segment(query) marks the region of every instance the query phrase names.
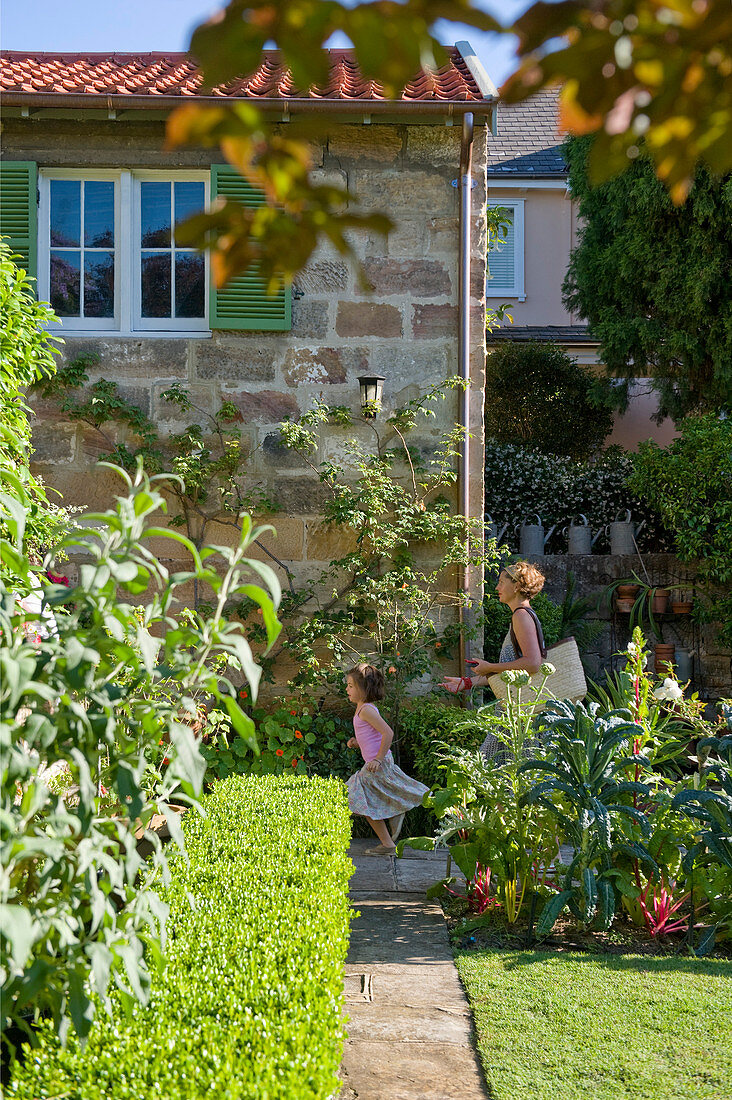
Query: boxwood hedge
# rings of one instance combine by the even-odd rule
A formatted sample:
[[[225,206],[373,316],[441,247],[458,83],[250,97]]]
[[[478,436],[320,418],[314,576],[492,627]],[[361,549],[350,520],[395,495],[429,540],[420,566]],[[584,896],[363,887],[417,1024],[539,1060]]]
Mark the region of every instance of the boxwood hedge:
[[[84,1049],[72,1035],[63,1050],[49,1029],[41,1029],[39,1049],[27,1051],[23,1066],[15,1065],[6,1096],[37,1100],[62,1096],[68,1100],[138,1100],[142,1097],[283,1100],[330,1097],[337,1091],[336,1073],[342,1056],[342,969],[347,948],[349,920],[347,888],[352,867],[346,853],[351,831],[344,784],[334,778],[233,777],[220,784],[205,802],[206,819],[189,812],[184,824],[189,864],[177,852],[171,859],[171,881],[164,894],[169,907],[165,968],[156,975],[149,1004],[126,1013],[117,997],[110,1017],[101,1012]]]

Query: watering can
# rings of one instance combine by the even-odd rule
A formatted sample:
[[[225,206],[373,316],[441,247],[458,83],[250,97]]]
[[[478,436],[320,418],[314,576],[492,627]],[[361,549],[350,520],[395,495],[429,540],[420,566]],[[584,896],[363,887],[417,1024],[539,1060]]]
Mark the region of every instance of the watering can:
[[[498,526],[490,514],[486,514],[485,519],[485,536],[489,539],[495,539],[496,544],[499,544],[508,527],[508,524],[504,524],[502,528],[498,529]]]
[[[563,529],[568,537],[568,555],[588,555],[592,553],[592,546],[603,531],[599,531],[593,538],[587,518],[582,514],[577,517],[582,523],[576,523],[573,516],[568,528]]]
[[[520,528],[520,552],[523,557],[532,557],[543,556],[545,552],[545,544],[555,529],[553,525],[545,535],[541,519],[538,514],[534,514],[537,521],[535,524],[527,521],[532,517],[527,517],[523,522]]]
[[[624,513],[624,519],[620,520],[617,518],[623,513],[619,512],[616,516],[614,521],[607,525],[606,529],[610,539],[610,554],[615,555],[631,555],[637,553],[636,537],[645,524],[645,519],[638,527],[631,520],[630,510],[626,509]]]

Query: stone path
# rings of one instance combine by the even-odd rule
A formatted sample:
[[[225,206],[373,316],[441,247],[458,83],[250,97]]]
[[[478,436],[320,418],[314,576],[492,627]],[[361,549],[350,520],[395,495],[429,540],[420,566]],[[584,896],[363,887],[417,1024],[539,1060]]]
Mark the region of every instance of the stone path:
[[[446,854],[407,851],[403,859],[364,856],[364,851],[373,841],[354,840],[349,851],[356,870],[351,881],[351,902],[361,915],[353,922],[345,976],[345,1009],[349,1020],[341,1074],[343,1085],[339,1100],[483,1100],[487,1097],[474,1043],[470,1010],[452,958],[445,921],[439,904],[425,899],[426,888],[445,876]]]

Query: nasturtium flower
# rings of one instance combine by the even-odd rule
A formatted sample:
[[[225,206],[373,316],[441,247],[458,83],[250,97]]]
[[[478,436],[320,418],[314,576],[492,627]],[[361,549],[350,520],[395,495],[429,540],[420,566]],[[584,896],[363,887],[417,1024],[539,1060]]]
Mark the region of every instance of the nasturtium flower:
[[[295,737],[299,739],[301,739],[303,736],[302,732],[299,730],[295,730]]]
[[[280,757],[284,755],[284,751],[280,748],[279,748],[274,751],[276,751],[276,755]]]

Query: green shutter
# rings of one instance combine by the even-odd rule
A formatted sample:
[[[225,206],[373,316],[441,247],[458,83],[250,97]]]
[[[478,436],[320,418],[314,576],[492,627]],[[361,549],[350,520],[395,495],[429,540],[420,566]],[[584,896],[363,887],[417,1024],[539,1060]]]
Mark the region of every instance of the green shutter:
[[[35,162],[25,161],[0,161],[0,236],[5,238],[13,253],[20,256],[20,265],[32,276],[36,277],[37,261],[37,166]]]
[[[291,329],[291,287],[283,285],[279,292],[271,296],[267,295],[265,282],[253,268],[243,274],[232,279],[222,288],[211,287],[210,314],[211,329],[222,329],[284,331]],[[264,203],[264,196],[245,179],[229,164],[211,166],[211,199],[221,196],[240,203],[246,207],[255,207]]]

